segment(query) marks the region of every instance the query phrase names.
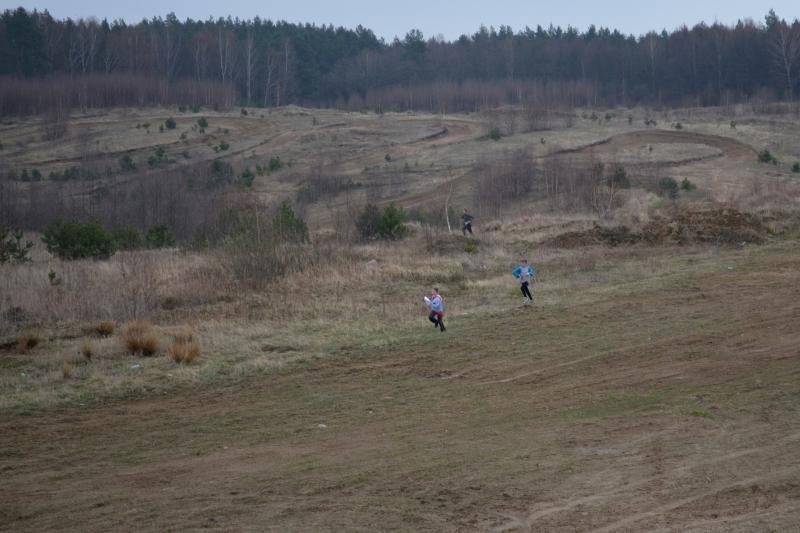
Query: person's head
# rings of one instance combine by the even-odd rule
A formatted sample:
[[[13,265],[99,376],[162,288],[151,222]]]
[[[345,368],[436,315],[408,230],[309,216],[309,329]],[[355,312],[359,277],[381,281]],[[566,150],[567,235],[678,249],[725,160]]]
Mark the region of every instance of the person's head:
[[[527,264],[527,259],[523,257],[523,258],[520,259],[520,262],[523,264]]]
[[[467,208],[464,208],[464,213],[467,213],[468,212]]]
[[[437,295],[439,291],[437,287],[434,287],[432,291],[432,294]]]

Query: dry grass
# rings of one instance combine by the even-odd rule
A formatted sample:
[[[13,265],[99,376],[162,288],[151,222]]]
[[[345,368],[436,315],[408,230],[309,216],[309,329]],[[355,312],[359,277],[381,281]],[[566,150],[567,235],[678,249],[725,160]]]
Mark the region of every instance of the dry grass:
[[[40,342],[40,335],[38,331],[32,330],[25,330],[18,335],[16,341],[17,348],[20,353],[25,353],[30,351],[36,347]]]
[[[95,329],[96,334],[103,337],[107,337],[113,334],[116,328],[116,322],[108,320],[103,320],[96,324]]]
[[[64,362],[62,368],[62,376],[64,379],[68,379],[72,378],[73,374],[73,368],[71,364],[67,362]]]
[[[155,355],[160,350],[160,342],[157,334],[150,322],[138,320],[128,323],[125,327],[123,335],[123,340],[125,347],[129,353],[134,354],[141,353],[142,355],[149,356]]]
[[[179,252],[174,250],[153,250],[154,251],[119,252],[107,261],[63,261],[47,257],[27,263],[0,265],[0,293],[8,298],[3,302],[4,308],[19,308],[30,321],[43,323],[66,322],[99,322],[94,332],[103,336],[115,324],[104,322],[131,320],[159,311],[165,298],[173,297],[189,307],[206,303],[215,299],[227,287],[223,272],[212,256]],[[15,327],[0,314],[0,334]],[[61,282],[57,287],[48,282],[49,271],[56,272]],[[39,254],[39,243],[35,248]]]
[[[95,346],[92,340],[88,339],[84,339],[81,345],[80,352],[86,360],[91,360],[94,355],[95,355],[96,351]]]
[[[200,349],[199,345],[195,340],[192,331],[188,329],[184,329],[174,335],[172,343],[168,350],[169,354],[176,363],[183,363],[188,364],[193,362],[200,356]]]
[[[175,363],[184,363],[188,364],[194,362],[200,355],[200,347],[190,334],[185,336],[180,335],[176,335],[169,348],[169,353]]]

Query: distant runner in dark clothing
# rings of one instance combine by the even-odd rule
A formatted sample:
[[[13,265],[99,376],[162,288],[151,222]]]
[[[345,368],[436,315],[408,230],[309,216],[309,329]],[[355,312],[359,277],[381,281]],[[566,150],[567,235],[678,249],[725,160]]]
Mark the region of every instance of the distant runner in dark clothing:
[[[471,236],[473,234],[472,227],[472,222],[474,217],[468,213],[467,209],[465,208],[461,218],[462,218],[462,232],[465,236],[468,231]]]

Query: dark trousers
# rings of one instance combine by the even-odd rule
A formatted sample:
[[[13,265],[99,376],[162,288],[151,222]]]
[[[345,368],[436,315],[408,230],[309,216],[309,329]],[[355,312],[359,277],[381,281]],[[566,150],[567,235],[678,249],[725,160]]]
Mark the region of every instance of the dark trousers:
[[[467,223],[465,223],[462,228],[462,232],[465,236],[468,231],[471,236],[473,233],[471,225],[471,222]]]
[[[533,297],[529,289],[529,282],[526,281],[521,283],[521,291],[524,297],[531,299],[529,300],[533,300]]]
[[[433,323],[435,327],[439,327],[443,332],[445,328],[443,321],[443,314],[439,315],[436,311],[430,311],[428,319]]]

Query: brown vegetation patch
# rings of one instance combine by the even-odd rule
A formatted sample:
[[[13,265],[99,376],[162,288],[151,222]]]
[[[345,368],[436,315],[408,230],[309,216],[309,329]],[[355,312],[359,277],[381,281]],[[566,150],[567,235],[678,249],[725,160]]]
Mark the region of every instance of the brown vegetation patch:
[[[116,328],[116,323],[113,321],[106,320],[104,321],[100,321],[95,327],[95,332],[100,336],[106,337],[112,335]]]
[[[159,349],[159,341],[151,323],[144,321],[134,321],[127,324],[123,338],[126,349],[132,354],[140,353],[146,356],[154,355]]]
[[[40,340],[38,332],[29,330],[20,333],[17,337],[17,348],[19,352],[27,352],[33,349],[39,344]]]
[[[195,340],[191,330],[186,329],[179,332],[173,336],[173,341],[168,351],[173,360],[177,363],[191,363],[199,357],[200,353],[199,345]]]
[[[95,353],[95,347],[93,342],[89,339],[85,339],[81,345],[80,352],[87,361],[92,359],[92,358]]]
[[[722,245],[762,244],[772,232],[757,216],[726,208],[720,209],[684,210],[671,217],[658,217],[638,231],[634,231],[625,226],[605,227],[597,225],[587,231],[576,231],[563,233],[545,241],[543,244],[559,248],[574,248],[594,245],[615,246],[636,244],[642,242],[652,245],[707,243]]]

